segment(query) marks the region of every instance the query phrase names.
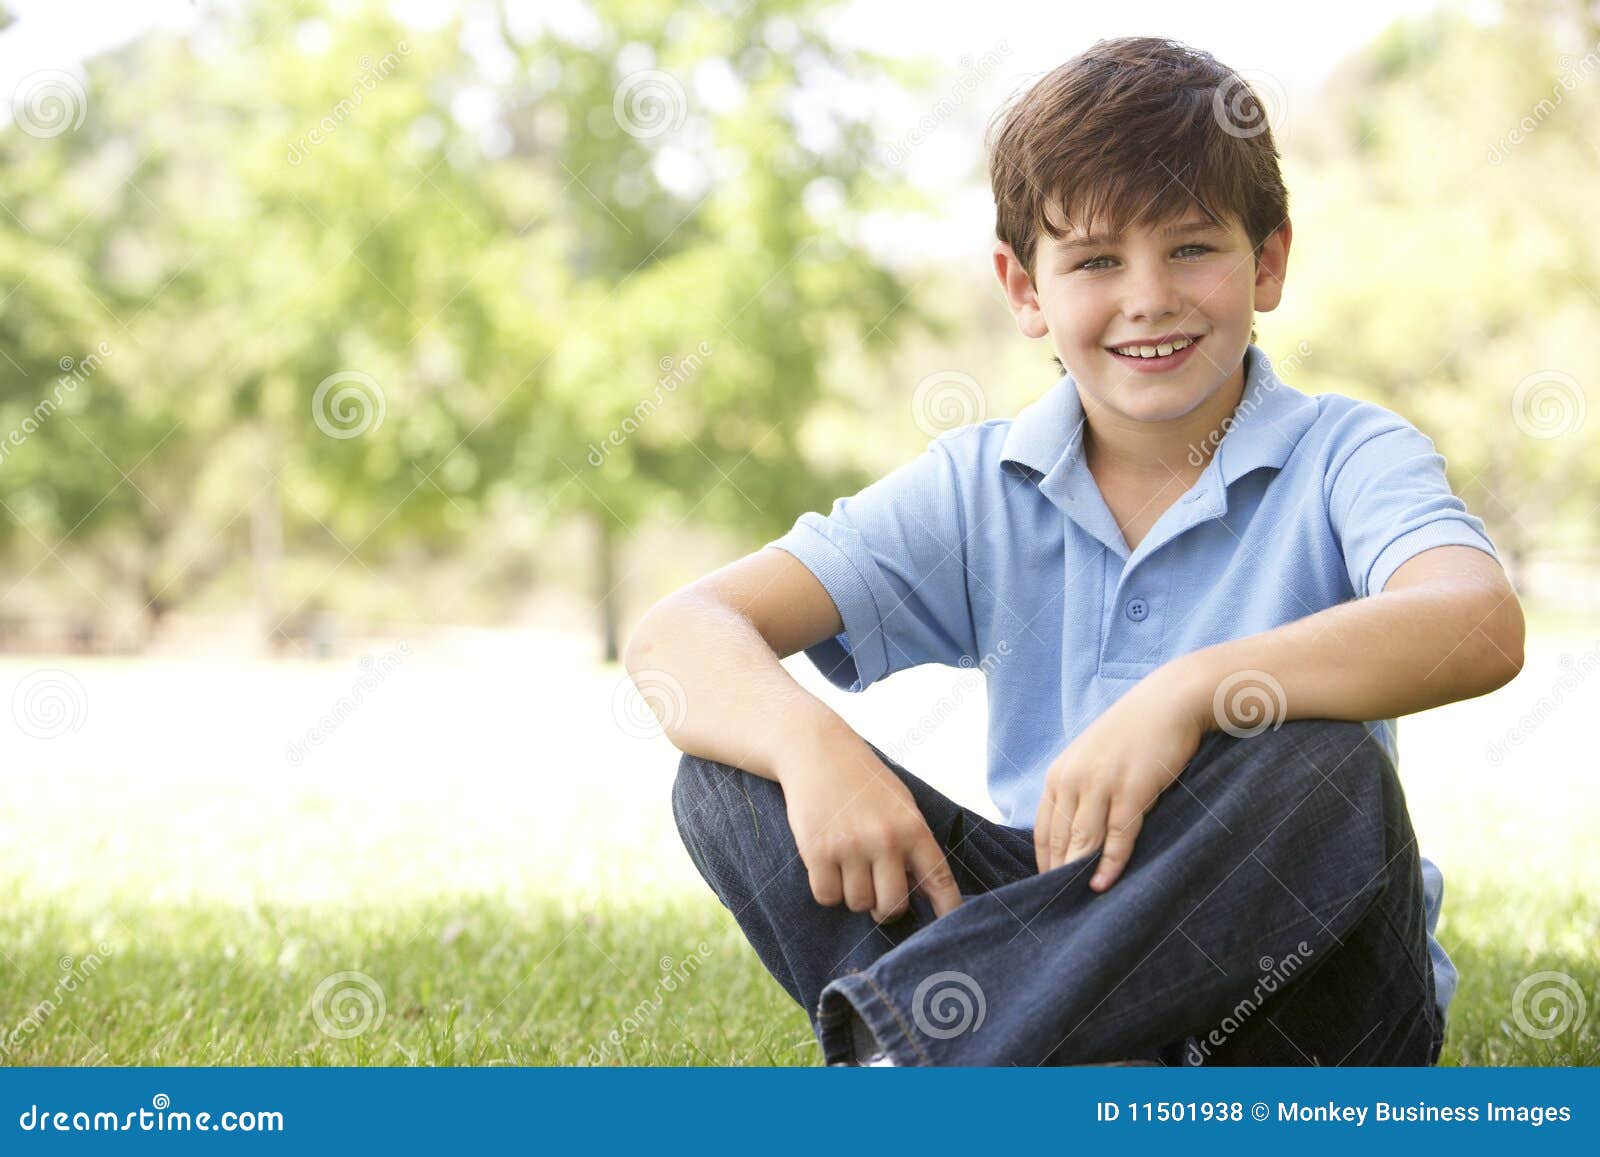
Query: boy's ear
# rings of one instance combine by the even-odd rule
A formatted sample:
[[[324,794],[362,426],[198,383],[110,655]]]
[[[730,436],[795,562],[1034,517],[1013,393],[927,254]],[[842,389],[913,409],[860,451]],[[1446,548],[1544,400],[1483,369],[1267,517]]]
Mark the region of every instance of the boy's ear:
[[[1048,332],[1031,277],[1008,243],[996,241],[993,252],[995,269],[1020,331],[1025,337],[1038,338],[1045,336]]]
[[[1257,258],[1254,294],[1254,307],[1257,312],[1266,312],[1275,309],[1281,301],[1292,234],[1291,223],[1287,218],[1280,228],[1268,237],[1262,246]]]

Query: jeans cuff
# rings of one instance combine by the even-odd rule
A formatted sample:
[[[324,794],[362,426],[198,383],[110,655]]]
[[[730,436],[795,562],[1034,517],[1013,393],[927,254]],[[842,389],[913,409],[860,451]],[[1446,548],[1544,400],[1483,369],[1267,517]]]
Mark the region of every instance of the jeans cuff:
[[[880,1047],[897,1066],[924,1066],[934,1063],[908,1034],[903,1017],[865,971],[855,970],[828,983],[821,992],[818,1011],[818,1033],[825,1065],[866,1059],[857,1057],[851,1026],[852,1013],[861,1017],[876,1038]]]

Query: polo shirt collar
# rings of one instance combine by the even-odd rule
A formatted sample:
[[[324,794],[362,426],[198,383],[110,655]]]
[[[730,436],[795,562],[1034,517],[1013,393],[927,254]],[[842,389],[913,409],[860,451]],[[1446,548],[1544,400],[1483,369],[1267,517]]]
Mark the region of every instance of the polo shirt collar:
[[[1316,419],[1316,401],[1279,380],[1264,352],[1252,343],[1245,352],[1246,382],[1240,401],[1213,455],[1212,465],[1226,487],[1255,468],[1281,468],[1300,439]],[[1002,445],[1001,462],[1012,461],[1045,476],[1081,457],[1086,418],[1075,380],[1067,373],[1041,398],[1024,408],[1013,422]]]
[[[1245,352],[1246,383],[1238,406],[1229,420],[1207,468],[1190,495],[1195,501],[1182,520],[1186,523],[1227,513],[1227,489],[1238,479],[1258,468],[1282,468],[1296,445],[1317,418],[1316,400],[1280,381],[1263,351],[1252,343]],[[1013,422],[1001,447],[1001,462],[1013,462],[1033,472],[1043,495],[1120,554],[1128,552],[1083,458],[1083,439],[1086,423],[1076,381],[1067,373],[1042,397],[1025,408]],[[1169,536],[1147,536],[1137,554],[1144,555]]]

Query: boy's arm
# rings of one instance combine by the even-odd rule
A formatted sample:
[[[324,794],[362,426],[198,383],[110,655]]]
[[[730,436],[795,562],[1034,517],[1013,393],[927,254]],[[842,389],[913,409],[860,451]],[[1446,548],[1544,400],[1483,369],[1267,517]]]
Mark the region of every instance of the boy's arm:
[[[654,606],[631,637],[624,659],[632,677],[672,742],[682,750],[781,783],[789,822],[816,901],[829,907],[842,903],[883,923],[907,913],[911,890],[924,894],[940,917],[962,902],[955,879],[910,790],[842,718],[799,685],[780,664],[780,658],[840,633],[843,619],[825,588],[802,562],[779,548],[767,547],[699,581]]]
[[[804,565],[784,551],[767,548],[720,569],[658,602],[637,626],[625,650],[624,661],[641,694],[661,722],[668,739],[681,750],[777,781],[777,760],[825,730],[849,727],[836,713],[800,686],[781,664],[780,659],[839,633],[844,625],[826,590]]]
[[[1273,723],[1296,717],[1363,721],[1395,718],[1488,693],[1508,683],[1522,669],[1525,625],[1521,606],[1499,563],[1483,550],[1451,544],[1423,551],[1399,567],[1379,594],[1335,606],[1268,631],[1204,648],[1169,662],[1167,678],[1175,680],[1204,730],[1259,726],[1261,708],[1271,713]]]
[[[1249,734],[1294,718],[1323,718],[1362,722],[1398,717],[1489,692],[1509,682],[1523,666],[1524,623],[1520,605],[1496,559],[1472,546],[1448,545],[1425,550],[1397,568],[1380,593],[1332,607],[1267,631],[1190,652],[1159,667],[1104,712],[1051,764],[1033,832],[1041,873],[1104,847],[1089,886],[1098,892],[1112,886],[1130,859],[1146,811],[1187,766],[1206,731],[1238,728]]]

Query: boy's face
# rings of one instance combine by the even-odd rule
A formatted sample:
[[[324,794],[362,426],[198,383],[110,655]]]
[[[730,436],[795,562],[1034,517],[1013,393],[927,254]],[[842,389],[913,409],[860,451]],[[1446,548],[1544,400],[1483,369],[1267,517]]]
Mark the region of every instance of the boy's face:
[[[1032,280],[1007,244],[996,243],[995,266],[1021,331],[1027,337],[1048,337],[1085,397],[1136,423],[1176,420],[1196,409],[1242,373],[1243,354],[1249,342],[1253,313],[1271,311],[1280,300],[1292,230],[1287,222],[1267,240],[1258,258],[1253,260],[1249,238],[1237,216],[1227,217],[1227,228],[1218,228],[1197,208],[1184,217],[1152,226],[1135,227],[1119,238],[1106,238],[1101,228],[1075,229],[1059,240],[1040,232]],[[1161,346],[1179,334],[1194,345],[1149,359],[1116,350],[1130,345]]]

